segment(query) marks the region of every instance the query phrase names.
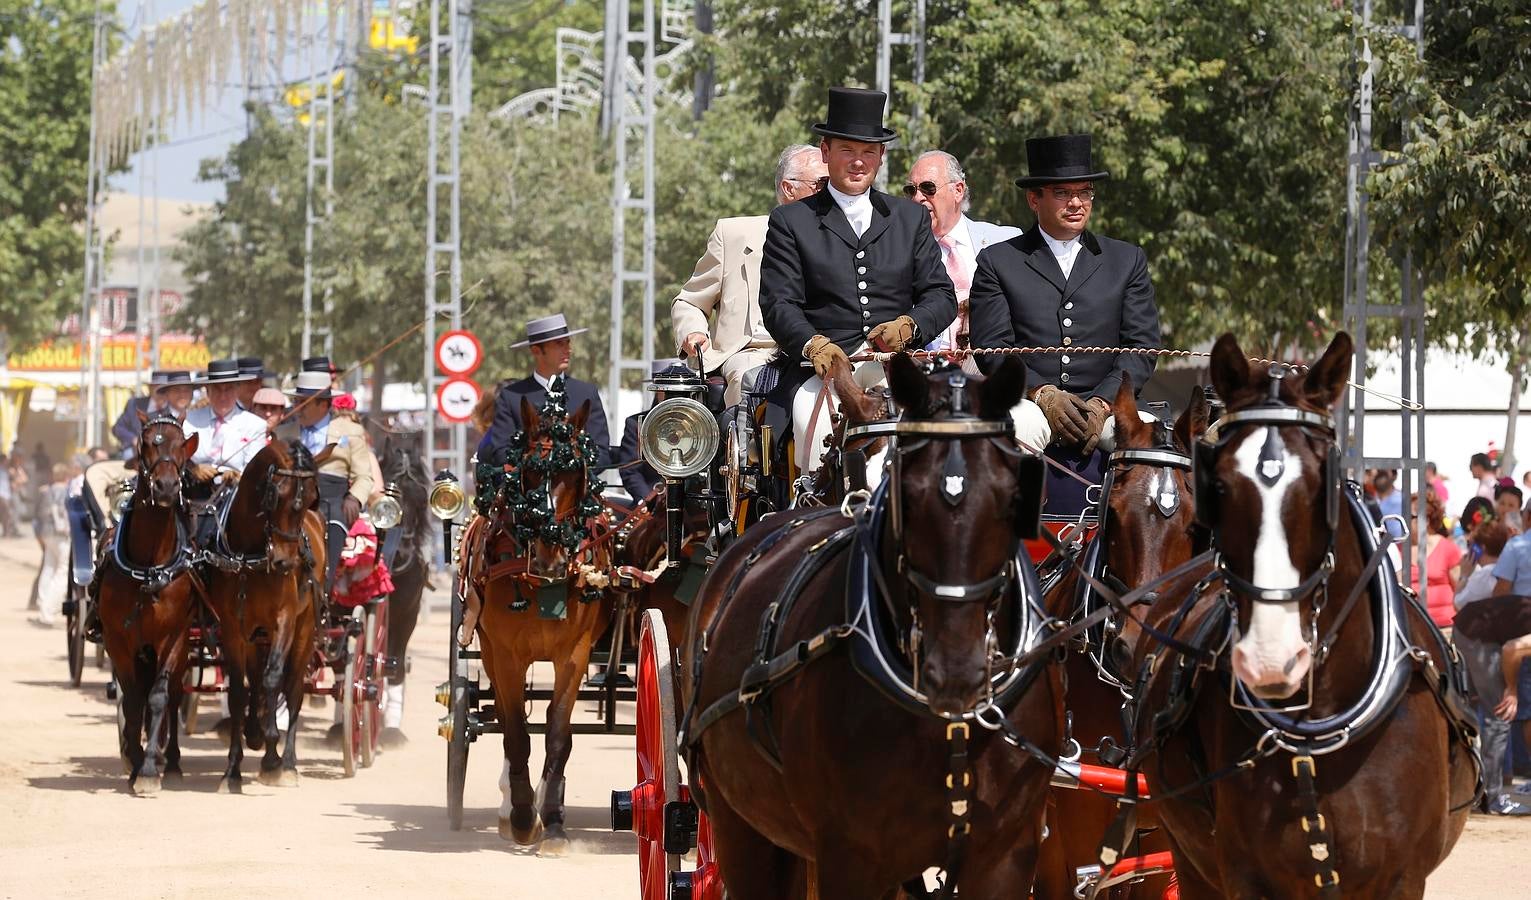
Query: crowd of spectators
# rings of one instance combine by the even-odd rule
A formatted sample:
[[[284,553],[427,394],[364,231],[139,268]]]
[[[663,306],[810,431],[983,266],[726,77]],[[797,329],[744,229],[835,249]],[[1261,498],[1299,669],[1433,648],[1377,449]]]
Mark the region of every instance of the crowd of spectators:
[[[1501,470],[1494,456],[1482,452],[1470,458],[1471,492],[1454,521],[1448,514],[1449,487],[1433,463],[1426,466],[1423,500],[1425,507],[1425,574],[1421,590],[1417,558],[1408,565],[1408,582],[1418,593],[1434,622],[1454,641],[1466,664],[1479,716],[1487,795],[1484,811],[1502,815],[1531,815],[1531,785],[1518,790],[1511,787],[1516,769],[1512,726],[1516,726],[1523,755],[1531,744],[1531,665],[1524,664],[1531,655],[1531,635],[1506,632],[1504,623],[1531,620],[1531,509],[1525,498],[1531,491],[1531,468],[1522,474],[1522,486]],[[1380,515],[1408,515],[1411,526],[1416,510],[1397,487],[1397,473],[1390,470],[1369,471],[1365,491]],[[1472,604],[1485,604],[1468,615],[1461,615]]]

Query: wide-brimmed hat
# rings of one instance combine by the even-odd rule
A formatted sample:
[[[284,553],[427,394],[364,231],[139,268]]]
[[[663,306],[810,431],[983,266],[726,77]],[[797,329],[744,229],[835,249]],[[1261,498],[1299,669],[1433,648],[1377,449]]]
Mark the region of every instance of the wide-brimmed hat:
[[[812,126],[811,130],[824,138],[836,137],[850,140],[875,143],[886,143],[896,139],[896,132],[883,126],[883,118],[887,97],[885,92],[845,87],[831,87],[829,91],[826,121]]]
[[[233,359],[221,359],[209,361],[207,370],[197,382],[201,385],[209,385],[234,383],[259,378],[255,375],[250,375],[243,372],[237,360]]]
[[[260,379],[266,375],[262,358],[251,356],[244,356],[236,358],[241,373],[248,379]]]
[[[157,373],[161,379],[157,381],[150,381],[154,386],[155,392],[171,386],[182,385],[192,386],[196,383],[192,373],[187,370],[165,370]]]
[[[1071,134],[1030,139],[1026,141],[1029,176],[1016,179],[1015,184],[1022,188],[1033,188],[1052,184],[1108,180],[1110,176],[1107,171],[1095,167],[1092,160],[1090,134]]]
[[[151,388],[163,386],[169,384],[168,377],[169,373],[164,370],[152,370],[150,376],[148,383]]]
[[[588,332],[589,328],[570,329],[563,313],[557,314],[531,320],[526,324],[526,339],[512,344],[513,348],[527,347]]]
[[[306,399],[313,397],[320,399],[331,399],[332,378],[328,372],[320,371],[305,371],[298,374],[292,389],[287,392],[289,396]]]
[[[279,390],[268,387],[263,387],[256,392],[251,402],[252,406],[259,406],[263,405],[285,407],[287,403],[286,396]]]

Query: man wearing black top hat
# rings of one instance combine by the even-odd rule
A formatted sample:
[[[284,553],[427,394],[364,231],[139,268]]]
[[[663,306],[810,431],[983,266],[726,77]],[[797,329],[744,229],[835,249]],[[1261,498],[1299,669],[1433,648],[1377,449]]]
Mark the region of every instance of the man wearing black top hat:
[[[1097,184],[1110,176],[1092,164],[1089,135],[1066,135],[1027,140],[1029,176],[1017,180],[1038,223],[1019,237],[988,247],[978,258],[970,294],[971,338],[973,347],[1060,347],[1059,353],[1024,356],[1032,397],[1014,411],[1019,439],[1039,449],[1050,446],[1087,458],[1099,446],[1112,449],[1114,427],[1109,408],[1125,375],[1139,391],[1154,371],[1156,357],[1136,354],[1070,353],[1069,347],[1160,348],[1162,335],[1144,251],[1140,247],[1087,231]],[[980,358],[980,366],[992,371],[1000,357]]]
[[[797,202],[776,207],[770,215],[762,259],[760,305],[766,327],[790,360],[800,357],[812,363],[814,376],[799,388],[792,404],[798,467],[806,472],[818,466],[822,434],[807,434],[823,378],[836,363],[848,365],[847,355],[867,347],[892,351],[918,347],[940,335],[956,316],[955,293],[923,206],[872,188],[894,132],[881,124],[886,97],[882,92],[839,87],[830,89],[826,121],[811,128],[821,137],[820,152],[830,174],[825,190]],[[856,381],[868,387],[882,379],[881,365],[873,363],[854,366]],[[828,428],[829,414],[817,416],[816,433]]]
[[[494,420],[477,449],[480,462],[490,462],[492,455],[507,446],[514,435],[523,429],[520,408],[523,397],[538,411],[547,399],[547,389],[555,377],[562,376],[567,409],[572,415],[584,402],[591,404],[584,431],[594,440],[599,459],[596,465],[605,465],[609,460],[610,449],[606,417],[597,386],[568,376],[567,372],[571,358],[571,337],[589,331],[584,328],[571,330],[563,314],[559,313],[529,321],[526,327],[526,339],[511,346],[529,348],[534,363],[532,376],[516,381],[502,382],[497,389]]]

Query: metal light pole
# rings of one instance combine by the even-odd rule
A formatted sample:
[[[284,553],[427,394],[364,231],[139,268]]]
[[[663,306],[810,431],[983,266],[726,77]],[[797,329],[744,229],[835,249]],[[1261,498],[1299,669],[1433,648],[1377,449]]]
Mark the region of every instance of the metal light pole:
[[[887,95],[890,109],[892,105],[892,49],[896,44],[913,47],[912,82],[921,87],[925,79],[925,46],[926,0],[912,0],[910,32],[894,32],[892,24],[892,0],[879,0],[878,13],[879,39],[875,73],[877,89]],[[912,150],[917,138],[916,132],[922,110],[917,100],[911,106],[910,133],[904,138]],[[888,168],[886,162],[879,172],[876,181],[877,190],[885,190],[888,180]]]
[[[458,423],[438,430],[435,406],[437,390],[446,379],[437,370],[433,351],[443,323],[453,330],[462,327],[461,297],[462,285],[460,218],[461,194],[460,140],[462,119],[466,111],[464,87],[465,68],[458,56],[471,56],[470,23],[467,0],[447,0],[447,34],[442,34],[441,0],[430,1],[426,206],[426,245],[424,275],[425,319],[423,365],[426,411],[426,457],[432,472],[448,467],[468,481],[466,426]],[[442,228],[439,192],[445,186],[448,194],[445,228]],[[446,58],[447,88],[443,96],[442,86],[443,54]],[[446,135],[445,161],[441,144],[444,123]],[[441,275],[447,275],[444,296]],[[445,440],[440,439],[439,431],[446,431]]]
[[[97,145],[99,118],[99,73],[105,61],[106,45],[101,1],[96,1],[93,22],[92,79],[89,127],[87,194],[82,300],[79,324],[81,347],[81,387],[79,441],[82,447],[94,446],[98,441],[101,416],[99,398],[100,367],[99,350],[99,311],[102,250],[96,224],[99,211],[98,190],[105,184],[103,175],[105,154]]]

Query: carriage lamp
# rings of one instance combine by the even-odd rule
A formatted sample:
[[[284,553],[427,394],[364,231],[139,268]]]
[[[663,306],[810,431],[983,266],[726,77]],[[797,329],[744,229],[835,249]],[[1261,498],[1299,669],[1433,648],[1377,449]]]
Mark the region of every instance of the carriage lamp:
[[[367,514],[374,528],[380,531],[385,531],[396,527],[402,522],[403,510],[400,501],[400,491],[397,483],[390,482],[379,497],[370,504]]]
[[[657,473],[668,479],[686,478],[707,469],[714,459],[719,443],[719,428],[713,415],[701,402],[685,397],[671,397],[654,406],[641,422],[640,444],[644,458]]]
[[[113,482],[107,489],[109,508],[108,513],[113,523],[119,523],[125,515],[131,500],[135,484],[134,479],[130,477]]]
[[[432,514],[442,520],[454,520],[463,512],[467,503],[467,498],[457,477],[448,470],[443,469],[435,475],[434,483],[429,495],[428,505]]]

